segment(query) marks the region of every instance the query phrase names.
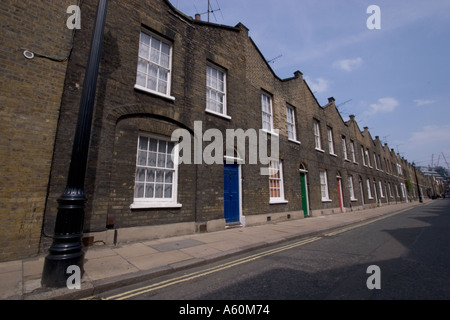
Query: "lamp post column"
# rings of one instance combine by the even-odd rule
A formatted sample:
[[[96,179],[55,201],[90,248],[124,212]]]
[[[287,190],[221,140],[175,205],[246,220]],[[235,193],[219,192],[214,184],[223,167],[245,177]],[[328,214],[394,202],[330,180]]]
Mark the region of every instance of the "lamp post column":
[[[86,200],[84,187],[89,147],[97,80],[102,48],[104,30],[108,0],[98,0],[97,14],[93,32],[89,57],[84,82],[77,124],[67,182],[65,190],[58,200],[58,209],[54,231],[53,242],[45,259],[41,281],[42,287],[65,287],[68,278],[67,268],[72,265],[78,266],[83,274],[84,254],[82,240]]]

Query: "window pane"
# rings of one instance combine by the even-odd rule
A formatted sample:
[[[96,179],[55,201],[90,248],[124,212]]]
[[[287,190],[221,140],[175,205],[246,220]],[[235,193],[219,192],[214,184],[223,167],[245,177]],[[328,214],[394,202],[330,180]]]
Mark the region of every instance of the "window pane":
[[[167,92],[167,81],[160,80],[158,84],[158,89],[157,91],[164,94]]]
[[[152,77],[157,78],[158,74],[158,67],[156,65],[152,64],[149,65],[148,75]]]
[[[155,187],[155,198],[163,198],[163,184],[156,184]]]
[[[151,45],[152,49],[159,51],[160,51],[161,47],[161,41],[157,39],[153,38],[152,37]]]
[[[172,185],[170,184],[166,184],[164,188],[164,198],[171,198],[172,196]]]
[[[138,61],[138,71],[143,73],[147,73],[147,65],[148,65],[146,61],[145,63],[145,60],[141,58],[139,58]]]
[[[147,152],[143,151],[139,151],[138,154],[137,164],[140,166],[145,166],[146,164]]]
[[[157,154],[153,152],[150,152],[148,155],[148,166],[152,167],[156,167],[156,158]]]
[[[148,77],[147,80],[147,88],[151,89],[152,90],[156,91],[157,87],[157,79],[154,77]]]
[[[165,168],[166,159],[166,155],[164,154],[158,153],[157,167],[161,168]]]
[[[152,48],[150,51],[150,61],[156,63],[154,64],[158,64],[160,63],[159,59],[160,55],[160,52],[159,51]]]
[[[144,184],[142,183],[136,183],[135,188],[135,193],[134,197],[137,198],[143,198],[144,196]]]
[[[161,54],[161,58],[160,65],[165,68],[167,69],[169,68],[170,60],[169,55],[163,54]]]
[[[166,151],[167,143],[166,141],[161,141],[160,139],[159,144],[158,152],[163,153],[167,152]]]
[[[136,181],[143,182],[145,182],[145,169],[141,168],[138,168],[137,170],[136,177]]]
[[[155,182],[155,173],[156,173],[154,169],[148,169],[147,172],[147,180],[145,181],[150,182]]]
[[[167,145],[167,154],[172,154],[174,153],[174,149],[175,145],[173,142],[168,142]]]
[[[161,48],[162,53],[163,53],[168,56],[170,55],[170,45],[167,44],[163,42]]]
[[[151,184],[147,184],[146,186],[145,193],[145,197],[148,198],[153,198],[154,196],[154,185],[152,182]]]
[[[146,137],[140,137],[139,140],[139,149],[141,150],[145,150],[145,152],[148,148],[148,138]]]
[[[174,174],[170,171],[167,171],[165,174],[165,183],[172,183],[173,175]]]
[[[156,173],[156,182],[163,182],[164,175],[164,171],[160,170],[157,170]]]
[[[173,156],[175,155],[172,154],[168,154],[167,157],[166,162],[167,160],[166,167],[170,169],[174,168]]]
[[[156,152],[157,150],[158,140],[152,139],[150,139],[150,148],[149,150],[153,152]]]
[[[150,45],[150,36],[142,32],[141,31],[140,42],[141,42],[145,44]]]
[[[159,70],[159,79],[165,81],[167,81],[168,77],[168,72],[166,70],[160,69]]]
[[[137,79],[136,81],[137,85],[141,86],[146,87],[146,78],[145,74],[138,72],[137,75]]]
[[[147,45],[141,44],[139,48],[139,57],[141,57],[147,60],[149,59],[149,55],[150,49]]]

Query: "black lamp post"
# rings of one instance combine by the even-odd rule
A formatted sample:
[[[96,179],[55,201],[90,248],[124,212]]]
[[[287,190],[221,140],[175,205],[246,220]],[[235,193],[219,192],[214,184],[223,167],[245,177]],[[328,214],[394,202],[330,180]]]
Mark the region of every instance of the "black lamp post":
[[[70,274],[66,273],[69,266],[74,265],[78,266],[82,274],[84,255],[82,241],[85,207],[87,200],[84,190],[84,186],[93,113],[96,89],[102,46],[107,7],[107,0],[99,0],[96,19],[91,44],[90,53],[85,76],[78,120],[76,130],[66,188],[57,203],[59,203],[54,232],[53,241],[45,260],[41,283],[43,287],[64,287]]]
[[[418,190],[419,198],[419,202],[422,203],[423,203],[423,199],[419,184],[419,183],[416,170],[415,164],[413,161],[412,165],[414,169],[415,177]]]

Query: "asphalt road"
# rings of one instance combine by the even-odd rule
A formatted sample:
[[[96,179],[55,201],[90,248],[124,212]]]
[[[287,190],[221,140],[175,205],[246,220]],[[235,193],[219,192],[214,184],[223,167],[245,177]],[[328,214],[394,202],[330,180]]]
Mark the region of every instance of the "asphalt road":
[[[450,299],[450,199],[440,199],[426,205],[355,228],[345,229],[320,235],[316,237],[292,242],[239,256],[228,260],[162,277],[137,285],[127,287],[101,294],[101,299],[172,300],[307,300],[374,300],[419,299],[446,300]],[[369,266],[376,266],[379,272],[368,271]],[[370,286],[379,285],[380,289],[368,289],[368,281]]]

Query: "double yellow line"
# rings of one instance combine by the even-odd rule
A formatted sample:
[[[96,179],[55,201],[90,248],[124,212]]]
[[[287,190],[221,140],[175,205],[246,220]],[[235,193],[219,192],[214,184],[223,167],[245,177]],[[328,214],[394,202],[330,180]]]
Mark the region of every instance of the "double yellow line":
[[[320,237],[315,237],[307,239],[298,242],[274,249],[229,262],[221,265],[204,270],[192,273],[182,276],[157,283],[147,286],[125,292],[105,298],[103,300],[123,300],[147,293],[170,286],[195,279],[201,277],[217,272],[242,264],[259,259],[263,257],[287,250],[313,242],[322,238]]]
[[[361,223],[344,228],[340,229],[336,231],[325,234],[325,236],[332,236],[346,232],[363,226],[368,225],[375,222],[388,218],[392,216],[397,215],[405,211],[409,210],[410,209],[406,209],[404,210],[385,215],[382,216],[378,218],[370,219],[369,221]]]
[[[108,297],[102,299],[104,300],[123,300],[154,291],[177,284],[185,282],[211,274],[262,258],[277,253],[317,241],[324,237],[317,236],[287,245],[266,251],[226,263],[204,270],[192,273],[143,287],[128,291]],[[327,233],[324,236],[330,237],[339,234],[382,220],[401,213],[409,209],[405,209],[394,213],[389,214],[361,223],[337,230],[333,232]]]

